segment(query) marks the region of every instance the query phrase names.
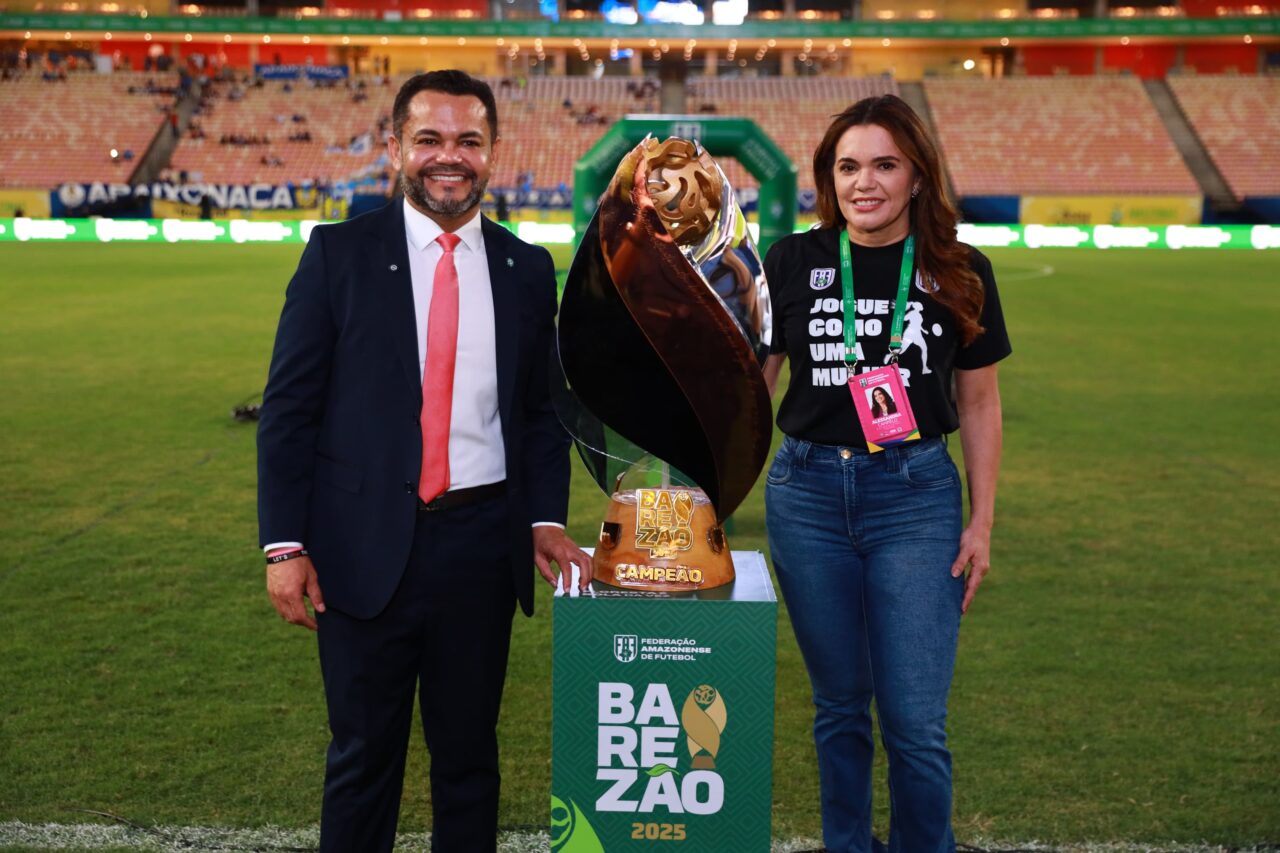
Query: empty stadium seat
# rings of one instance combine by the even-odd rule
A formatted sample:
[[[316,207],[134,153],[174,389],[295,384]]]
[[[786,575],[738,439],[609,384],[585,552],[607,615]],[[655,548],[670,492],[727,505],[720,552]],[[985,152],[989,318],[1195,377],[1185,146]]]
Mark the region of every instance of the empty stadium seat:
[[[786,78],[739,78],[693,77],[688,82],[686,108],[689,113],[698,113],[706,103],[714,106],[716,115],[745,117],[754,120],[769,137],[773,139],[797,168],[799,189],[813,189],[812,156],[832,117],[863,98],[885,94],[898,94],[897,82],[887,77],[855,78],[826,77]],[[757,187],[758,183],[737,161],[730,158],[717,158],[733,187]]]
[[[73,72],[63,81],[44,81],[38,72],[0,82],[0,102],[6,107],[0,113],[0,186],[51,188],[65,182],[126,182],[163,124],[174,96],[145,93],[148,80],[161,87],[177,85],[176,75],[142,72],[120,72],[104,75],[88,72]],[[134,160],[111,162],[110,149],[133,152]]]
[[[1206,75],[1184,76],[1169,76],[1168,83],[1183,111],[1237,200],[1250,196],[1280,196],[1280,78],[1267,76]]]
[[[385,149],[385,140],[376,132],[379,118],[390,114],[398,82],[385,86],[371,83],[360,89],[311,87],[306,81],[268,81],[259,86],[224,83],[214,84],[210,107],[195,118],[204,132],[204,139],[184,138],[175,151],[170,166],[196,179],[211,183],[261,183],[277,184],[318,179],[323,181],[346,180],[369,168]],[[269,145],[239,146],[219,143],[221,138],[232,133],[271,139]],[[288,142],[288,135],[303,131],[311,133],[311,142]],[[283,165],[263,165],[262,157],[277,158]],[[239,88],[244,96],[235,101],[228,97],[233,88]],[[367,144],[352,146],[352,141],[368,134]],[[306,118],[303,123],[292,122],[295,113]],[[363,92],[367,100],[355,101],[356,91]]]
[[[924,85],[941,147],[958,196],[1060,194],[1064,195],[1198,193],[1199,189],[1138,80],[1130,77],[1039,77],[1020,79],[988,80],[925,80]]]

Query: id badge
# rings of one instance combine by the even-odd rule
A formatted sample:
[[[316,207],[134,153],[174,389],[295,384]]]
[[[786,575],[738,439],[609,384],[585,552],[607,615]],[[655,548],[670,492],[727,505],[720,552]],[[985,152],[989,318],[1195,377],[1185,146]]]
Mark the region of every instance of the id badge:
[[[895,363],[868,372],[850,375],[848,383],[869,450],[874,453],[894,445],[919,439],[920,435],[900,373]]]

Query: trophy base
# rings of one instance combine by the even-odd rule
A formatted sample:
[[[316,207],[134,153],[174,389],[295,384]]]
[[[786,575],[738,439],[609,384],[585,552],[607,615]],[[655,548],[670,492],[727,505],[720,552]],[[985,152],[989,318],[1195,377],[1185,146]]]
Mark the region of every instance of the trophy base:
[[[675,489],[641,489],[615,492],[612,496],[593,559],[595,580],[624,589],[655,592],[690,592],[715,588],[732,582],[735,577],[732,560],[723,530],[706,495],[699,490]]]

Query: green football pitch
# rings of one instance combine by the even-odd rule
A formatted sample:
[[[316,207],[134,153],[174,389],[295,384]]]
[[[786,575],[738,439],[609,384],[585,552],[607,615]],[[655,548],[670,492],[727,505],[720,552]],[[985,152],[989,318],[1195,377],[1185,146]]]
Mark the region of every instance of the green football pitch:
[[[1006,434],[992,572],[964,623],[950,719],[956,778],[955,822],[960,840],[1207,842],[1238,845],[1280,842],[1280,536],[1280,252],[992,251],[1015,353],[1001,368]],[[0,821],[79,822],[78,808],[111,812],[144,824],[302,827],[317,822],[326,730],[314,638],[276,618],[265,596],[255,528],[254,430],[228,417],[233,405],[256,398],[264,382],[275,323],[298,247],[0,244]],[[545,826],[550,778],[551,599],[543,587],[535,619],[517,618],[503,722],[504,827]],[[773,826],[778,837],[818,836],[818,801],[807,682],[784,609],[780,607]],[[401,828],[418,832],[430,824],[425,749],[414,741]],[[590,543],[605,501],[575,462],[571,533]],[[766,550],[761,487],[734,518],[733,547]],[[879,832],[888,824],[883,787],[877,798]]]

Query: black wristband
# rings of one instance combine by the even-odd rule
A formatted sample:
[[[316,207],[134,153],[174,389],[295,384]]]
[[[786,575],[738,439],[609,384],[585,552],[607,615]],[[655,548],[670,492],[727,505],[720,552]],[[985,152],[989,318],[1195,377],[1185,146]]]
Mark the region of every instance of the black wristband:
[[[271,556],[266,556],[266,564],[271,565],[299,557],[305,557],[309,556],[309,552],[304,548],[299,550],[293,550]]]

